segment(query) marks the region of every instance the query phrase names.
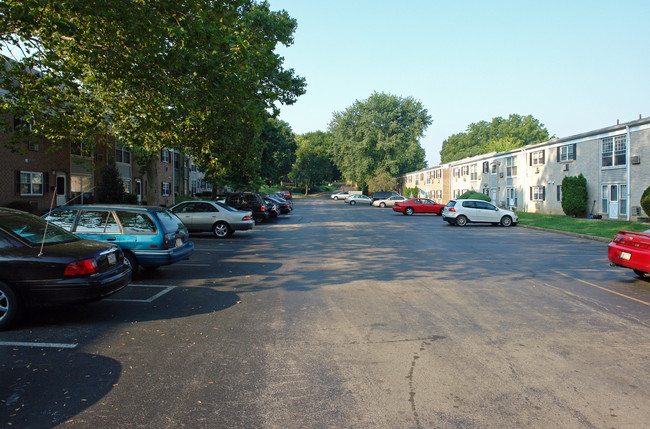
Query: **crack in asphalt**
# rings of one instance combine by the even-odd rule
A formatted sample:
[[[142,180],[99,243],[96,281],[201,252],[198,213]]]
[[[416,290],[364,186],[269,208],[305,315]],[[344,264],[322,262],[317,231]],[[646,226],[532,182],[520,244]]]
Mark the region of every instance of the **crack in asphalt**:
[[[408,401],[410,402],[414,420],[415,422],[415,427],[418,429],[422,428],[421,424],[417,410],[415,399],[416,392],[414,382],[414,374],[417,360],[420,358],[419,353],[425,351],[427,346],[431,345],[431,342],[447,338],[443,336],[437,336],[435,335],[422,340],[420,346],[419,351],[414,353],[409,371],[406,377],[409,381],[409,397]]]

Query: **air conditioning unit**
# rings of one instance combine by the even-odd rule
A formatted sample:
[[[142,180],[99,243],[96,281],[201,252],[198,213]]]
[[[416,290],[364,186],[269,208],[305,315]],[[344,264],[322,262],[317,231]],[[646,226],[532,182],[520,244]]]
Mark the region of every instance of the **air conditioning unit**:
[[[631,163],[634,164],[640,164],[640,157],[639,155],[635,155],[631,157]]]
[[[635,207],[632,207],[632,215],[639,216],[642,214],[641,211],[641,207],[637,206],[633,206]]]
[[[562,168],[562,171],[569,171],[569,164],[564,164]]]
[[[535,169],[535,173],[539,173],[540,172],[539,167],[536,167]]]
[[[503,172],[499,173],[499,177],[502,178],[503,178],[503,173],[501,173]]]

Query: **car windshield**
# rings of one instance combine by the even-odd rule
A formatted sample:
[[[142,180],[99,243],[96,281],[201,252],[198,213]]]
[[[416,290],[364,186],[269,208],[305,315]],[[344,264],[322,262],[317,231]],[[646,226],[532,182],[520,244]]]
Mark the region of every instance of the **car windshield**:
[[[12,214],[8,215],[0,216],[0,227],[10,233],[21,238],[33,245],[48,244],[54,244],[67,242],[71,242],[79,240],[77,236],[61,228],[38,217],[32,215],[18,214]]]

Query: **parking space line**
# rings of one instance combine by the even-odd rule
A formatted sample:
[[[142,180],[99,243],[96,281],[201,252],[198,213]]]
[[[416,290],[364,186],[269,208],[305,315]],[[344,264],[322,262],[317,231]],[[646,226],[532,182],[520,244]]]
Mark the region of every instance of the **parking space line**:
[[[577,281],[588,285],[605,291],[610,293],[615,294],[628,299],[650,306],[650,303],[629,296],[612,290],[606,288],[580,279],[576,278],[561,272],[554,270],[550,270],[563,276],[570,278]]]
[[[15,342],[0,342],[0,346],[8,346],[29,347],[52,348],[74,348],[79,347],[77,343],[73,344],[57,343],[45,343]]]
[[[164,289],[160,292],[147,299],[128,299],[110,298],[106,298],[102,301],[125,302],[129,302],[148,303],[152,302],[157,299],[169,292],[175,288],[175,286],[155,285],[130,284],[129,284],[127,287],[157,288],[162,288]]]

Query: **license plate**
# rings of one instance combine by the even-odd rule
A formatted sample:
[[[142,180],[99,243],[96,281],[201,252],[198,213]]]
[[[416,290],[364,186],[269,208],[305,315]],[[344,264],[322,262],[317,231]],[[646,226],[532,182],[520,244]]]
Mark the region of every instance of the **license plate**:
[[[175,247],[179,247],[183,245],[182,240],[183,239],[177,238],[176,237],[175,246]]]
[[[623,260],[630,260],[631,258],[631,254],[627,252],[621,252],[620,258]]]
[[[109,265],[116,263],[116,257],[115,253],[110,253],[106,256],[108,257],[108,261]]]

